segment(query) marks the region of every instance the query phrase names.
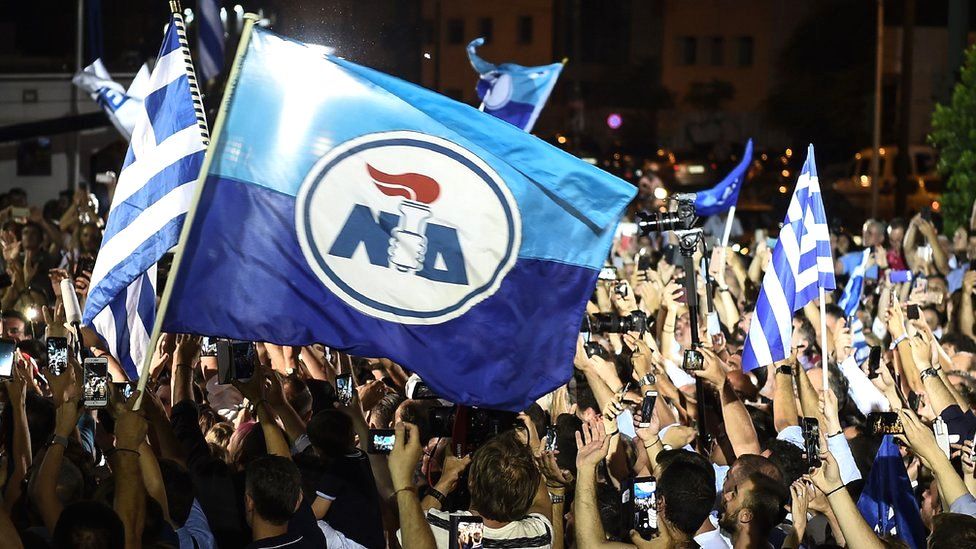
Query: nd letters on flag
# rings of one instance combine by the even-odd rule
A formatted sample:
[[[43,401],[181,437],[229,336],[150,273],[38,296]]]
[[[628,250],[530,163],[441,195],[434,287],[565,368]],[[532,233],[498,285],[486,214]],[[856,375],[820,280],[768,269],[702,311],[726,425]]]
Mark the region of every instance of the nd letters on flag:
[[[264,30],[254,28],[226,102],[195,217],[184,242],[184,255],[173,285],[163,330],[293,345],[321,342],[360,356],[385,356],[420,374],[439,395],[458,403],[521,410],[537,397],[566,382],[571,374],[575,343],[585,305],[610,246],[617,220],[636,190],[632,186],[545,143],[503,121],[409,83],[318,52]]]

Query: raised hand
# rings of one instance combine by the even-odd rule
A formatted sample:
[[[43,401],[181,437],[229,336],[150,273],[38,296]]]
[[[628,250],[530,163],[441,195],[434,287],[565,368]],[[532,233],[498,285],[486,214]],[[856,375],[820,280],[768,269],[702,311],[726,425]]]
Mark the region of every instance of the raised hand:
[[[414,487],[413,476],[421,457],[423,450],[421,446],[419,429],[416,425],[401,422],[395,425],[395,440],[393,448],[388,457],[388,464],[394,489],[398,491],[402,489]]]
[[[577,449],[577,457],[576,462],[578,470],[585,467],[594,468],[605,458],[609,450],[610,438],[606,434],[602,421],[598,420],[591,420],[583,424],[581,431],[577,431],[575,434]]]
[[[176,334],[175,338],[173,355],[177,365],[186,366],[192,366],[194,361],[200,350],[201,337],[188,334]]]
[[[694,370],[689,373],[704,380],[716,388],[721,389],[725,383],[728,370],[722,360],[718,357],[714,351],[705,347],[698,349],[704,355],[704,369],[700,370]]]

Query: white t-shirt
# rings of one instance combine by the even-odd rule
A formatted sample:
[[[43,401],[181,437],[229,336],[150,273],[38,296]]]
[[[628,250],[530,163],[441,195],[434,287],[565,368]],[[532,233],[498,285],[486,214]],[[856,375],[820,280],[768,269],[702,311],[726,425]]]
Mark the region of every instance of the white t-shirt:
[[[513,521],[500,528],[484,527],[485,547],[516,547],[526,549],[551,549],[552,539],[552,525],[549,519],[540,514],[533,513],[518,521]],[[450,519],[451,514],[469,516],[473,514],[467,511],[456,511],[452,513],[431,509],[426,513],[426,518],[431,527],[438,549],[449,549]],[[503,543],[492,543],[487,540],[498,541]]]

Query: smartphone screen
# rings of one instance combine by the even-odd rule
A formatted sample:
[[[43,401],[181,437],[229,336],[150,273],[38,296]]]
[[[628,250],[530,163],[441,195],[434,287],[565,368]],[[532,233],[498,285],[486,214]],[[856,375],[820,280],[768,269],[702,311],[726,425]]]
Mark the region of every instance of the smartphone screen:
[[[871,347],[868,359],[868,378],[873,379],[879,376],[878,370],[880,365],[881,354],[882,350],[878,345]]]
[[[820,458],[820,449],[819,426],[818,419],[805,417],[802,420],[802,428],[805,445],[805,450],[808,466],[812,468],[819,467],[821,463]]]
[[[549,424],[551,425],[547,425],[546,432],[546,441],[545,450],[548,451],[553,452],[557,450],[557,440],[558,436],[557,429],[555,425]]]
[[[636,477],[632,486],[633,514],[634,518],[633,527],[642,537],[649,538],[657,533],[656,490],[656,479],[652,477]]]
[[[68,342],[66,337],[47,337],[48,371],[55,376],[60,375],[66,370],[68,362]]]
[[[107,406],[108,402],[108,385],[109,381],[107,369],[108,364],[107,358],[101,357],[85,358],[84,365],[83,400],[83,406],[90,408],[101,408]]]
[[[234,379],[245,381],[254,376],[254,364],[255,354],[253,342],[235,342],[231,344],[234,369]]]
[[[201,357],[207,356],[212,357],[216,356],[217,350],[217,339],[209,337],[203,337],[201,343]]]
[[[349,374],[343,374],[336,376],[336,386],[337,398],[342,405],[347,405],[351,402],[353,389],[351,375]]]
[[[113,385],[116,393],[118,397],[124,400],[128,400],[132,395],[136,389],[136,384],[132,382],[114,382]]]
[[[654,409],[658,393],[650,390],[645,392],[641,408],[641,426],[649,425]]]
[[[9,339],[0,339],[0,378],[12,378],[13,374],[13,369],[14,357],[16,349],[16,342]]]
[[[449,537],[449,549],[473,549],[483,547],[483,537],[484,527],[483,520],[480,516],[451,515],[451,525]]]
[[[395,435],[393,429],[370,429],[369,433],[370,435],[367,449],[368,453],[379,454],[389,454],[392,450],[394,445]]]
[[[702,353],[694,349],[688,349],[684,351],[682,367],[685,371],[694,370],[701,370],[705,367],[703,366],[704,358]]]
[[[889,271],[889,279],[891,283],[903,283],[910,282],[912,278],[911,275],[911,271],[905,270],[898,271]]]
[[[871,435],[900,434],[904,434],[904,429],[899,416],[896,412],[870,412],[867,417],[867,427]]]

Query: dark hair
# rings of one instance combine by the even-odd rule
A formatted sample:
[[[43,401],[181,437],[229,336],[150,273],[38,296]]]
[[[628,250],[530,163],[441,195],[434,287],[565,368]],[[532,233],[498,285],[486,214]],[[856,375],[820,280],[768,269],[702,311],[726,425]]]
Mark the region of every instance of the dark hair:
[[[808,472],[807,463],[803,457],[804,451],[792,443],[774,438],[767,441],[765,447],[771,454],[767,458],[783,472],[782,484],[788,486]]]
[[[469,484],[472,508],[488,519],[503,522],[509,522],[522,519],[530,508],[540,482],[541,474],[528,447],[518,440],[514,431],[508,431],[494,437],[474,452],[469,472]]]
[[[944,334],[940,339],[940,344],[948,344],[953,346],[957,352],[963,352],[976,353],[976,342],[971,338],[959,332],[949,332]]]
[[[405,398],[401,395],[394,392],[385,394],[371,411],[371,419],[375,419],[383,428],[392,427],[394,423],[395,413],[400,404],[404,402]]]
[[[928,548],[933,549],[956,549],[976,546],[976,518],[968,515],[956,513],[941,513],[933,517],[933,529],[928,540]]]
[[[98,501],[82,501],[65,506],[58,519],[52,535],[53,546],[62,549],[123,549],[125,545],[125,535],[124,526],[121,520],[112,508]]]
[[[693,536],[708,516],[715,502],[715,483],[714,472],[710,464],[704,464],[688,460],[683,456],[676,456],[660,476],[657,485],[657,495],[664,501],[663,518],[688,535]]]
[[[537,403],[534,403],[524,410],[525,413],[533,423],[540,438],[545,436],[546,428],[549,416],[547,412]]]
[[[347,415],[338,410],[330,410],[326,409],[317,413],[312,417],[307,426],[307,434],[310,444],[324,457],[339,457],[349,452],[354,442],[354,432],[351,418]]]
[[[9,319],[16,319],[22,321],[26,325],[28,324],[28,320],[24,314],[19,311],[15,309],[8,309],[3,311],[0,317],[5,321]]]
[[[285,377],[281,380],[284,391],[287,397],[288,403],[300,417],[306,418],[311,416],[313,402],[312,395],[307,385],[301,378],[296,375],[290,375]]]
[[[768,458],[754,454],[745,454],[740,456],[733,462],[732,466],[736,471],[736,476],[742,479],[748,478],[754,474],[759,473],[770,477],[780,483],[784,477],[782,469]]]
[[[286,524],[294,514],[301,495],[301,476],[297,467],[290,459],[279,456],[266,455],[249,462],[246,470],[245,493],[254,502],[254,511],[263,519],[276,525]]]
[[[753,514],[753,521],[759,529],[758,533],[763,540],[780,521],[785,512],[784,505],[788,498],[788,491],[783,484],[762,473],[754,473],[747,478],[753,485],[752,489],[747,494],[742,506],[751,510]]]
[[[714,500],[715,485],[716,479],[714,470],[710,461],[701,454],[682,449],[672,449],[670,450],[664,450],[658,453],[656,460],[662,471],[665,470],[673,464],[680,463],[687,463],[698,467],[705,471],[710,481],[712,492],[712,497]]]
[[[582,421],[573,414],[564,413],[556,417],[556,444],[558,452],[556,459],[559,468],[571,471],[575,476],[576,472],[576,463],[577,449],[575,441],[575,433],[582,430]]]
[[[844,309],[834,303],[830,303],[825,305],[825,311],[828,316],[832,316],[838,319],[845,319],[847,315],[845,313]]]

